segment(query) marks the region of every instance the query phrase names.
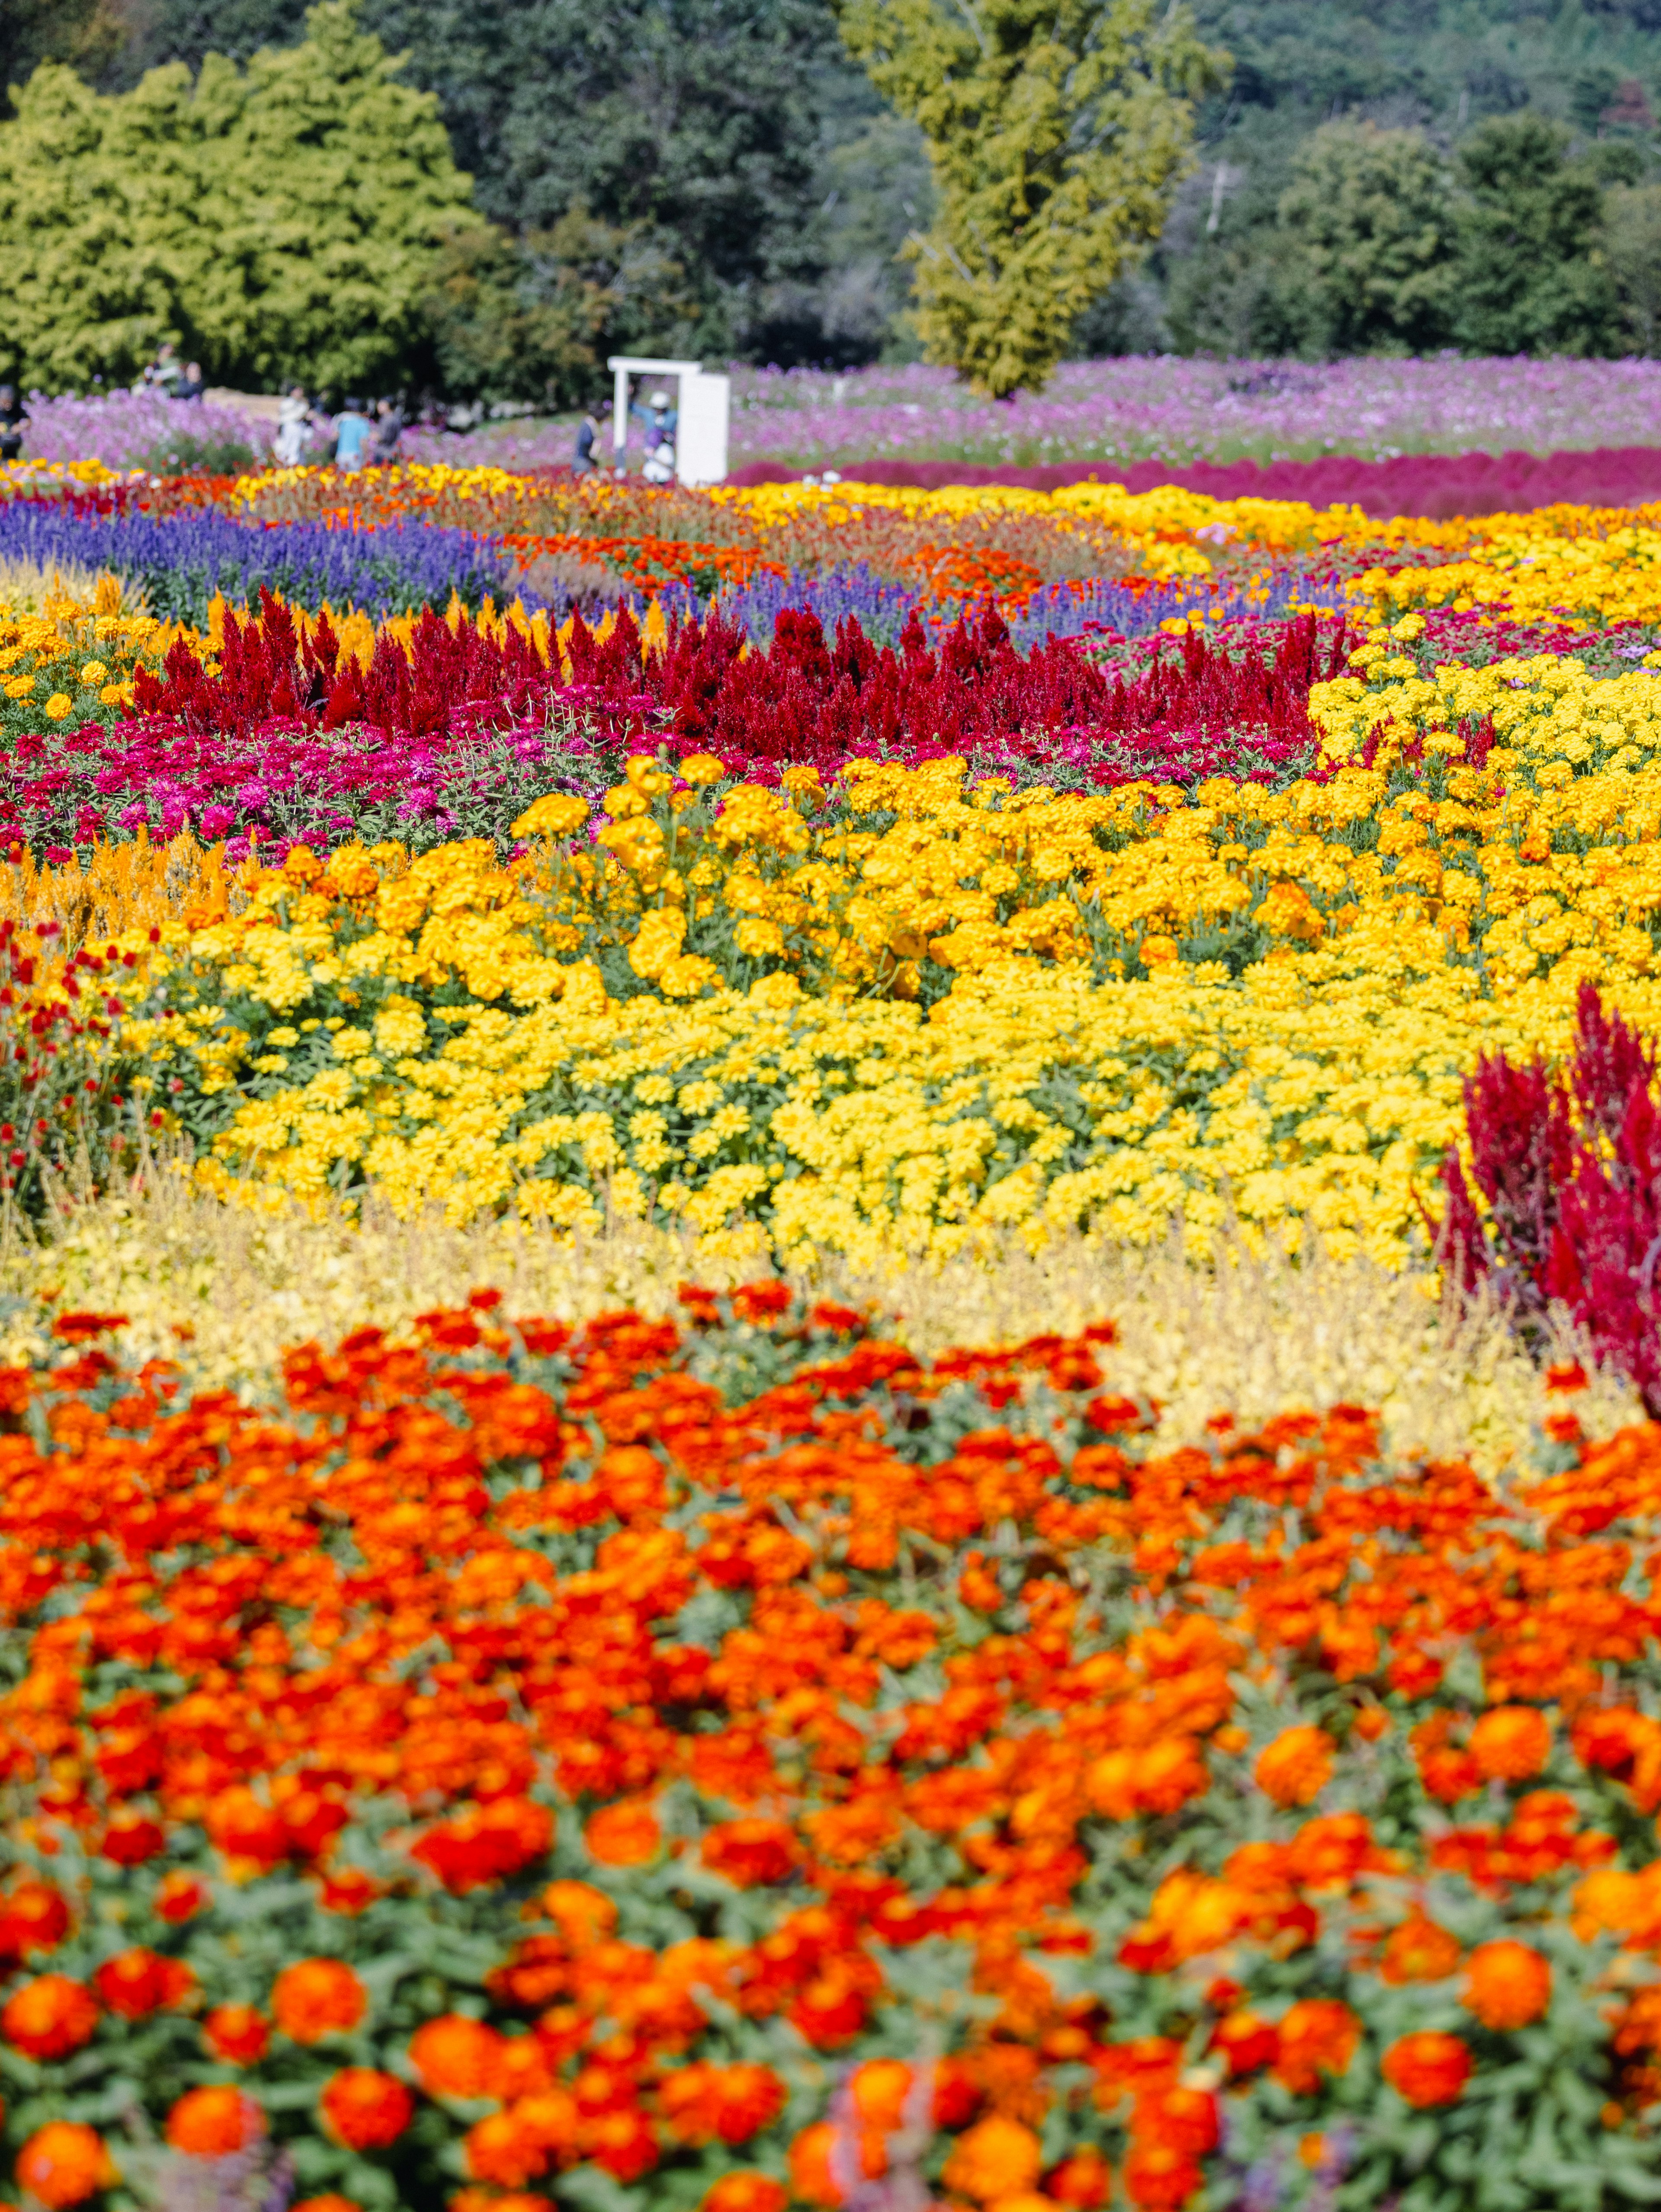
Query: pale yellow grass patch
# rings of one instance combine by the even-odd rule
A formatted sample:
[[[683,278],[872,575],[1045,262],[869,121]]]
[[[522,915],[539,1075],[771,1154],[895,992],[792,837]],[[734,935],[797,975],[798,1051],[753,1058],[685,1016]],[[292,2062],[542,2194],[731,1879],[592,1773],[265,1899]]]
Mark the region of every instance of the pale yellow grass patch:
[[[1151,1252],[1103,1246],[1076,1237],[1030,1255],[1013,1243],[995,1266],[961,1260],[935,1269],[902,1265],[878,1278],[830,1267],[806,1289],[865,1306],[922,1357],[957,1346],[996,1346],[1110,1318],[1120,1334],[1103,1360],[1111,1387],[1157,1401],[1159,1444],[1201,1442],[1220,1413],[1248,1430],[1280,1413],[1356,1403],[1381,1412],[1389,1447],[1404,1455],[1469,1459],[1490,1475],[1535,1461],[1544,1419],[1573,1405],[1589,1436],[1603,1437],[1643,1415],[1630,1386],[1595,1367],[1584,1345],[1561,1331],[1553,1357],[1583,1360],[1591,1381],[1569,1401],[1556,1395],[1493,1307],[1454,1318],[1439,1304],[1428,1276],[1390,1273],[1364,1260],[1250,1252],[1225,1238],[1200,1262],[1175,1241]],[[509,1219],[450,1226],[440,1214],[402,1222],[371,1198],[358,1217],[319,1220],[226,1205],[194,1189],[183,1173],[158,1164],[126,1195],[61,1205],[41,1234],[14,1228],[0,1242],[0,1294],[19,1302],[0,1328],[0,1358],[14,1361],[45,1354],[53,1313],[88,1308],[129,1316],[116,1341],[126,1358],[176,1358],[192,1381],[258,1397],[270,1391],[286,1348],[372,1324],[406,1337],[417,1316],[486,1287],[501,1291],[507,1313],[578,1321],[626,1307],[654,1317],[676,1310],[679,1285],[691,1279],[719,1289],[772,1272],[762,1243],[718,1263],[694,1252],[694,1238],[627,1221],[586,1240]]]
[[[110,576],[106,592],[106,611],[133,613],[142,609],[143,595],[134,592],[109,572],[100,572],[75,562],[46,565],[24,558],[0,558],[0,613],[40,615],[68,604],[88,609],[94,602],[101,574]]]

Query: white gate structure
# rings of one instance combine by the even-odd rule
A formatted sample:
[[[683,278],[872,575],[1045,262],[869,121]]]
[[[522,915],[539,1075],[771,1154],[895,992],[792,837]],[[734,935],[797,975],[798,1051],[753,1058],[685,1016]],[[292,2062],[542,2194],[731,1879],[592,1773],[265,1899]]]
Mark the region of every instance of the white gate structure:
[[[727,476],[730,408],[730,377],[704,371],[700,363],[647,357],[611,356],[606,363],[614,374],[613,441],[616,465],[622,466],[628,434],[630,380],[635,375],[675,379],[678,386],[678,424],[675,443],[677,479],[684,485],[698,486],[722,482]]]

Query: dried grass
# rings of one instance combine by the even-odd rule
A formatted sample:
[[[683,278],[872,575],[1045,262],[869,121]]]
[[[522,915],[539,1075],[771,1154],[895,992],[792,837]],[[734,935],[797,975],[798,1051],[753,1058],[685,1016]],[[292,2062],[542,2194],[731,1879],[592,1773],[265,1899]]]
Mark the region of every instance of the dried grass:
[[[924,1356],[958,1345],[998,1345],[1111,1318],[1120,1334],[1109,1362],[1113,1385],[1158,1401],[1158,1441],[1166,1448],[1204,1439],[1214,1417],[1226,1411],[1245,1429],[1284,1412],[1358,1403],[1380,1411],[1392,1449],[1470,1459],[1491,1475],[1535,1459],[1543,1418],[1563,1407],[1493,1306],[1454,1319],[1441,1308],[1429,1276],[1390,1274],[1366,1260],[1252,1252],[1226,1237],[1198,1264],[1176,1240],[1152,1252],[1099,1246],[1078,1237],[1031,1255],[1012,1243],[995,1267],[957,1261],[937,1271],[903,1265],[879,1278],[831,1266],[811,1287],[888,1316],[892,1332]],[[52,1312],[88,1308],[129,1316],[118,1340],[127,1358],[178,1358],[192,1381],[256,1397],[269,1390],[286,1347],[372,1324],[401,1335],[422,1311],[460,1303],[476,1287],[500,1290],[508,1312],[578,1320],[626,1306],[654,1316],[674,1310],[678,1286],[692,1276],[719,1288],[771,1271],[763,1241],[718,1268],[692,1255],[693,1238],[626,1221],[587,1240],[508,1219],[453,1227],[438,1215],[402,1221],[371,1198],[359,1217],[319,1220],[226,1206],[194,1190],[177,1167],[159,1163],[125,1195],[80,1202],[64,1196],[40,1236],[14,1223],[0,1241],[0,1356],[13,1361],[46,1350]],[[1573,1403],[1589,1436],[1602,1437],[1642,1416],[1635,1395],[1564,1330],[1552,1356],[1581,1360],[1591,1379]]]
[[[1159,1440],[1171,1446],[1199,1440],[1221,1411],[1248,1429],[1282,1412],[1356,1404],[1379,1411],[1392,1449],[1437,1458],[1468,1457],[1490,1474],[1532,1457],[1544,1418],[1566,1410],[1493,1302],[1461,1315],[1444,1308],[1429,1273],[1390,1273],[1364,1257],[1336,1259],[1311,1237],[1295,1261],[1275,1245],[1258,1252],[1227,1234],[1198,1261],[1178,1237],[1152,1250],[1102,1245],[1075,1236],[1032,1255],[1012,1245],[995,1268],[958,1260],[934,1272],[911,1267],[879,1279],[841,1271],[825,1279],[856,1304],[875,1297],[903,1315],[902,1334],[918,1352],[932,1354],[951,1345],[1007,1343],[1041,1331],[1076,1332],[1092,1322],[1112,1319],[1119,1333],[1110,1365],[1114,1388],[1145,1394],[1159,1404]],[[1596,1367],[1589,1346],[1562,1323],[1549,1350],[1549,1363],[1580,1361],[1591,1381],[1573,1403],[1588,1435],[1601,1437],[1643,1416],[1641,1404],[1624,1379]]]
[[[50,568],[25,558],[0,558],[0,614],[42,615],[70,603],[87,609],[94,604],[100,580],[106,578],[104,611],[131,614],[143,611],[145,595],[109,571],[100,572],[76,563],[53,563]]]

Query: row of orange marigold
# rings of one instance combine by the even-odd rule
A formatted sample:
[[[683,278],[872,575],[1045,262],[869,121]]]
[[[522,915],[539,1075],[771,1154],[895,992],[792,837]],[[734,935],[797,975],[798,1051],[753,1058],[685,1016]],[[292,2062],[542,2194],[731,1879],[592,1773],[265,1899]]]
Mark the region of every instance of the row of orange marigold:
[[[1645,2202],[1661,2073],[1661,1695],[1654,1571],[1661,1431],[1581,1443],[1569,1370],[1533,1471],[1500,1494],[1463,1465],[1394,1463],[1360,1408],[1244,1434],[1220,1416],[1208,1449],[1153,1453],[1148,1407],[1110,1388],[1110,1329],[921,1364],[851,1313],[759,1285],[727,1302],[689,1291],[679,1322],[506,1322],[488,1291],[398,1346],[372,1331],[289,1358],[283,1404],[251,1409],[161,1362],[128,1370],[106,1346],[117,1316],[64,1316],[56,1364],[0,1376],[0,1598],[13,1686],[0,1699],[9,1876],[0,1897],[0,2069],[18,2187],[40,2205],[140,2201],[155,2157],[289,2166],[306,2212],[536,2212],[596,2174],[679,2212],[943,2200],[992,2212],[1213,2203],[1465,2204],[1477,2164],[1530,2204],[1560,2165],[1594,2175],[1605,2203]]]

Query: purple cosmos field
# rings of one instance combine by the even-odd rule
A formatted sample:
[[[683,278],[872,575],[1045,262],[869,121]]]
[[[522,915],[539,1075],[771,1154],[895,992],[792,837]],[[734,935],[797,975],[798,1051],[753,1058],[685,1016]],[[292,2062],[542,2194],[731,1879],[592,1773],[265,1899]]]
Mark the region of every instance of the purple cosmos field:
[[[1062,364],[1043,392],[997,404],[979,398],[948,370],[919,364],[843,372],[733,368],[733,469],[761,461],[813,471],[898,459],[1001,465],[1308,460],[1342,453],[1375,461],[1408,454],[1585,450],[1661,444],[1661,361],[1471,360],[1449,356],[1424,359],[1363,358],[1327,364],[1141,356]],[[145,392],[35,402],[24,456],[57,463],[95,458],[113,467],[146,467],[169,434],[243,438],[259,452],[269,444],[270,426],[228,404],[192,407]],[[406,457],[527,469],[569,460],[575,418],[518,416],[459,434],[406,433]]]

